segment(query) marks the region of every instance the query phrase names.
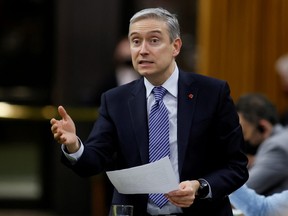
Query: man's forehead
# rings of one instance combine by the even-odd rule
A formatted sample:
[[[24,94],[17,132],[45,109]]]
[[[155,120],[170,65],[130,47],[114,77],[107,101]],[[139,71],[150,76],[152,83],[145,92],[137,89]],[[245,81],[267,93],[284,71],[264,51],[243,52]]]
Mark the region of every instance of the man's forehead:
[[[136,34],[143,34],[141,33],[150,34],[162,34],[167,30],[167,26],[165,22],[159,20],[151,19],[146,19],[144,20],[140,20],[131,24],[129,28],[129,36]]]

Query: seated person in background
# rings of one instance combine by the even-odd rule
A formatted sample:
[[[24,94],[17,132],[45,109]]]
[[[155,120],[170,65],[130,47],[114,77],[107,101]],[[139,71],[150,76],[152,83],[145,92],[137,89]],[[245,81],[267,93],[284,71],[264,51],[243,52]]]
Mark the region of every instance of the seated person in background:
[[[247,167],[248,169],[251,168],[254,163],[255,154],[257,153],[258,146],[251,144],[249,143],[251,142],[245,141],[245,154],[246,154],[248,159],[248,163]]]
[[[254,145],[258,147],[253,163],[249,169],[249,178],[247,182],[247,186],[253,189],[258,193],[264,195],[268,195],[288,189],[288,174],[287,170],[288,164],[288,129],[284,129],[278,122],[277,112],[275,107],[264,95],[258,94],[248,94],[241,97],[236,103],[236,107],[243,130],[244,139]]]
[[[128,83],[137,79],[140,78],[139,72],[138,74],[133,67],[131,58],[131,54],[129,41],[127,36],[123,38],[122,38],[117,45],[114,53],[115,65],[115,76],[117,83],[118,86]]]
[[[234,192],[229,196],[231,203],[234,207],[242,212],[246,216],[288,216],[288,190],[268,196],[260,195],[255,192],[255,190],[248,188],[246,184]]]
[[[129,41],[127,35],[123,36],[116,45],[115,48],[113,55],[113,71],[108,77],[106,80],[103,80],[102,84],[101,84],[95,88],[95,92],[93,92],[93,97],[91,97],[96,99],[97,100],[92,102],[93,105],[100,106],[101,98],[102,93],[112,88],[126,84],[140,78],[139,72],[138,74],[133,67],[131,58],[131,54]]]

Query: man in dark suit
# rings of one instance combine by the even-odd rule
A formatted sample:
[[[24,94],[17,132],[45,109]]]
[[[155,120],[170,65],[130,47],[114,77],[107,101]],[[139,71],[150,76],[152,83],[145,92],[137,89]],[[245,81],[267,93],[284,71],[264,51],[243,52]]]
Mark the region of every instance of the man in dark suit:
[[[154,130],[149,127],[149,116],[151,108],[155,102],[154,87],[163,86],[167,92],[163,98],[163,102],[168,111],[169,119],[169,143],[170,151],[169,158],[179,181],[179,189],[165,194],[167,201],[163,206],[157,206],[148,194],[120,194],[115,189],[112,204],[129,204],[134,206],[134,215],[188,215],[201,216],[205,215],[232,216],[232,211],[228,195],[244,184],[248,178],[247,165],[247,159],[243,151],[244,144],[242,131],[239,122],[238,116],[231,98],[229,86],[226,82],[194,73],[189,73],[182,71],[178,68],[175,60],[180,51],[182,44],[178,22],[175,16],[162,8],[149,8],[138,12],[131,18],[128,37],[130,42],[132,60],[134,68],[142,77],[135,81],[115,88],[103,93],[98,118],[86,142],[82,143],[76,134],[76,129],[73,121],[61,105],[58,110],[62,120],[51,119],[51,129],[56,141],[62,145],[63,157],[63,162],[81,176],[91,176],[99,173],[107,169],[113,160],[116,160],[117,169],[129,168],[149,163],[150,133]]]

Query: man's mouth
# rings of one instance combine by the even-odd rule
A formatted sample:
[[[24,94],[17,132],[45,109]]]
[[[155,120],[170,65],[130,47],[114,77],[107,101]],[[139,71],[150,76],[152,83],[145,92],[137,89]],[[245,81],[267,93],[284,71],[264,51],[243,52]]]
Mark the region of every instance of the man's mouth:
[[[137,63],[142,64],[150,64],[154,62],[146,60],[145,60],[141,60]]]

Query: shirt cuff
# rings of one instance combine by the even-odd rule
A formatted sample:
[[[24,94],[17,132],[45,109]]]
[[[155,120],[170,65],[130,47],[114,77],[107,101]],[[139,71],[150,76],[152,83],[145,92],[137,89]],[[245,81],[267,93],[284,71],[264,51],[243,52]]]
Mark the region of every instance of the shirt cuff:
[[[75,164],[79,159],[82,155],[84,150],[84,146],[80,139],[78,137],[79,144],[80,142],[80,147],[78,151],[74,153],[67,153],[66,149],[64,144],[61,145],[62,152],[63,152],[65,156],[71,163],[71,164]]]

